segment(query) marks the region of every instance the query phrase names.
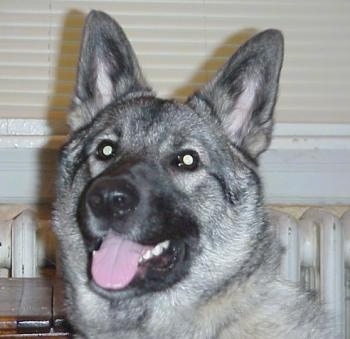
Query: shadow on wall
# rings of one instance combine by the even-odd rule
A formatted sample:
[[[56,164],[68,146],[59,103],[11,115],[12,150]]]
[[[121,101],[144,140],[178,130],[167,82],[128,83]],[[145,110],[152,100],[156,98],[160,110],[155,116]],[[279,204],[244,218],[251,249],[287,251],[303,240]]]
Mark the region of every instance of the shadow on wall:
[[[64,18],[59,46],[57,50],[57,54],[56,65],[51,66],[51,70],[55,70],[55,74],[50,74],[53,79],[52,91],[49,102],[46,116],[48,125],[51,130],[52,136],[45,147],[41,149],[39,154],[40,178],[37,195],[39,203],[51,204],[55,194],[55,182],[57,163],[57,137],[68,134],[68,127],[66,123],[66,118],[70,105],[72,95],[74,90],[76,70],[80,47],[80,40],[84,24],[85,14],[76,10],[71,10]]]
[[[212,54],[207,56],[207,60],[201,65],[197,69],[194,73],[192,77],[188,79],[184,79],[184,85],[174,90],[171,97],[186,98],[192,94],[196,90],[211,79],[215,74],[220,67],[230,58],[242,44],[248,40],[257,33],[256,29],[250,28],[252,29],[244,29],[239,32],[234,34],[228,38],[215,49]]]
[[[56,172],[57,156],[57,142],[55,136],[68,134],[68,128],[66,124],[66,119],[74,89],[76,72],[80,48],[80,42],[85,18],[85,14],[77,10],[73,10],[68,12],[64,20],[58,52],[56,67],[51,67],[57,73],[50,75],[55,79],[53,83],[53,89],[51,94],[47,112],[47,120],[53,136],[49,141],[45,148],[40,151],[39,159],[40,167],[40,183],[38,191],[39,202],[50,203],[54,194],[54,185]],[[177,98],[184,99],[193,93],[202,84],[210,80],[217,70],[235,51],[238,47],[257,32],[253,29],[245,29],[231,36],[220,45],[194,73],[189,79],[184,79],[184,85],[174,90],[171,96]],[[157,54],[156,49],[153,54]]]
[[[48,119],[50,126],[54,132],[67,132],[66,119],[66,115],[70,106],[72,94],[74,90],[76,71],[80,48],[80,41],[83,29],[85,17],[83,13],[76,10],[72,10],[65,16],[62,27],[60,42],[57,51],[57,58],[55,67],[51,68],[55,70],[55,74],[52,74],[53,82],[53,90],[51,94],[47,114]]]

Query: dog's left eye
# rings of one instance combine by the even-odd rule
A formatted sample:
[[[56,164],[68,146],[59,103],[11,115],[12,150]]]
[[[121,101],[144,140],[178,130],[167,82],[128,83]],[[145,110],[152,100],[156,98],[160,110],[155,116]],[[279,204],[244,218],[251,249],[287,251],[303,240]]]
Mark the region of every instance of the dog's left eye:
[[[173,162],[173,166],[174,166],[181,169],[186,170],[192,171],[198,168],[199,162],[199,156],[197,152],[193,150],[184,150],[177,154]]]
[[[102,140],[97,147],[96,154],[97,159],[104,161],[108,160],[114,157],[115,156],[116,148],[116,143],[110,140]]]

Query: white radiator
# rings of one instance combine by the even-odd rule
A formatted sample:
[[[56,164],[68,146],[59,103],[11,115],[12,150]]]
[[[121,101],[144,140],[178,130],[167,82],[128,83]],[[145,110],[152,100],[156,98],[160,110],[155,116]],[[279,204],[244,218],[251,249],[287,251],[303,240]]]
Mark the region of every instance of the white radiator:
[[[38,220],[35,213],[32,210],[26,209],[19,214],[14,218],[10,220],[0,220],[0,277],[36,277],[40,275],[39,267],[43,267],[49,263],[54,261],[56,245],[54,236],[51,230],[49,221]]]
[[[277,235],[281,240],[285,248],[285,251],[281,265],[281,276],[290,281],[300,281],[305,290],[318,290],[320,301],[336,314],[335,325],[346,339],[350,339],[350,222],[350,210],[346,212],[339,218],[324,209],[318,208],[310,208],[298,220],[287,214],[274,210],[270,211],[272,223],[275,227]]]
[[[350,339],[350,210],[344,213],[340,218],[322,208],[310,208],[298,220],[288,214],[277,210],[270,210],[271,219],[276,231],[276,236],[280,238],[285,248],[281,266],[281,277],[294,282],[301,281],[302,286],[307,290],[318,290],[320,301],[336,314],[334,326],[338,327],[344,338]],[[0,220],[0,276],[25,277],[33,277],[39,274],[38,268],[48,262],[54,260],[55,247],[54,238],[50,231],[48,221],[38,221],[34,213],[29,210],[25,210],[12,220]]]

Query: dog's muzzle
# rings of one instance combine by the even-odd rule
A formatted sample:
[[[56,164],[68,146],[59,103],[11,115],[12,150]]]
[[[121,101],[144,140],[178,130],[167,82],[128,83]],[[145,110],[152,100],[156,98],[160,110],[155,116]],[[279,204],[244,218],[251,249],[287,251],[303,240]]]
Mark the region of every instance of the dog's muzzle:
[[[171,202],[182,200],[174,198],[174,189],[171,189],[171,182],[165,174],[153,164],[149,164],[139,161],[121,163],[111,166],[92,180],[82,196],[81,207],[80,224],[88,250],[91,254],[91,264],[89,268],[93,284],[104,290],[116,291],[127,288],[135,288],[143,292],[159,290],[170,286],[185,276],[189,266],[189,249],[195,248],[194,242],[190,240],[197,234],[197,228],[192,219],[179,213],[179,208],[175,209]]]
[[[111,176],[102,176],[94,181],[86,193],[86,202],[92,214],[98,219],[102,220],[107,219],[106,221],[111,222],[116,221],[132,213],[137,207],[139,203],[139,195],[135,187],[125,179],[117,179]]]

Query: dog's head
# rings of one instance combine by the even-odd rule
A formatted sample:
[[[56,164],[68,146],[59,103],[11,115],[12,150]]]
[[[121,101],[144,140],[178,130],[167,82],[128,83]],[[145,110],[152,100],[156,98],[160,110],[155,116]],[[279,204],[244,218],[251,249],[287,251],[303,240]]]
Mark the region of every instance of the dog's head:
[[[84,285],[86,298],[97,300],[113,300],[117,303],[140,299],[145,308],[158,297],[174,303],[177,295],[184,301],[210,294],[221,284],[241,275],[249,275],[262,259],[262,253],[252,255],[252,250],[259,251],[258,240],[263,238],[265,223],[261,203],[261,188],[256,169],[258,156],[269,146],[272,127],[272,115],[275,104],[283,51],[282,35],[277,31],[269,30],[255,36],[233,55],[212,80],[183,103],[156,98],[143,76],[131,46],[119,25],[103,12],[91,12],[86,21],[78,69],[76,89],[69,120],[72,134],[61,152],[55,220],[55,227],[60,241],[66,280],[76,293]],[[163,296],[174,293],[167,299]]]

